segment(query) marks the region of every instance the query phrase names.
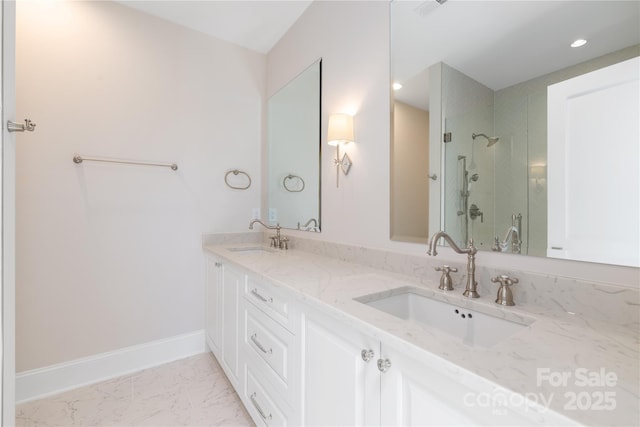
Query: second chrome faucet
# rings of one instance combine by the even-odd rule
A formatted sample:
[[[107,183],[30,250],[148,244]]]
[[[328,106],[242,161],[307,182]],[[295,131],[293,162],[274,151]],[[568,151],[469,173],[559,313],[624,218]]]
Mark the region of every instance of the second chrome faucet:
[[[475,279],[475,255],[477,252],[477,248],[473,245],[473,241],[470,239],[466,248],[462,249],[458,246],[448,234],[443,231],[439,231],[432,236],[429,241],[427,254],[431,256],[437,256],[437,251],[436,249],[438,241],[442,238],[447,242],[456,253],[467,255],[467,278],[465,291],[463,292],[463,296],[471,298],[477,298],[480,296],[477,291],[477,283]]]
[[[267,229],[276,230],[276,235],[271,237],[271,246],[276,248],[283,249],[288,249],[288,243],[289,239],[287,237],[281,236],[281,228],[278,222],[275,226],[270,226],[261,221],[257,219],[253,219],[249,225],[249,229],[253,229],[253,224],[258,223]]]

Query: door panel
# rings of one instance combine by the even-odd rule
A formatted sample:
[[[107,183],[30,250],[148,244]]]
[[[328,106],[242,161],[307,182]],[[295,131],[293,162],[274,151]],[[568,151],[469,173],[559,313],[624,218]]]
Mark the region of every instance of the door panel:
[[[339,425],[360,426],[379,425],[379,373],[375,365],[379,351],[379,342],[365,335],[327,318],[307,315],[304,321],[304,391],[303,407],[305,426],[335,426]],[[363,361],[362,350],[373,350],[374,355],[369,362]]]

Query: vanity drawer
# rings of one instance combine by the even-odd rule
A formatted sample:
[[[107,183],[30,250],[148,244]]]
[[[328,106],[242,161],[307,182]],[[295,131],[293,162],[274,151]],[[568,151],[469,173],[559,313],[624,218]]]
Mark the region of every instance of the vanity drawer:
[[[293,403],[296,398],[296,362],[293,355],[296,351],[295,342],[295,336],[251,304],[245,303],[245,315],[244,352],[247,356],[247,364],[254,369],[255,375],[268,382],[277,393],[285,398],[288,402]]]
[[[260,420],[268,427],[283,426],[288,426],[287,408],[286,404],[278,402],[278,399],[268,393],[265,389],[259,382],[253,374],[252,370],[248,367],[246,378],[245,397],[248,407],[248,409],[257,425],[260,426]]]
[[[289,329],[292,322],[291,318],[290,305],[288,299],[279,292],[272,286],[252,278],[248,277],[245,288],[245,292],[246,298],[278,322]]]

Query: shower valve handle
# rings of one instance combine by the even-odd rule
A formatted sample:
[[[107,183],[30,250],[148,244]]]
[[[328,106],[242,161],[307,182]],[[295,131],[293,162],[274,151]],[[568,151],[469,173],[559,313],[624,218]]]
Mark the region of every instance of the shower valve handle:
[[[473,221],[474,220],[478,217],[480,217],[482,224],[483,222],[483,213],[476,204],[472,204],[469,210],[470,217]]]

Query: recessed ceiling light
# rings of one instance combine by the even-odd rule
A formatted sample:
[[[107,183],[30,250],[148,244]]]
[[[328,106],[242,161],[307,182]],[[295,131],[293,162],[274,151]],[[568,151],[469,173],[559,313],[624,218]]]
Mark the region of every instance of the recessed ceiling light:
[[[394,90],[398,90],[402,88],[403,87],[402,84],[398,83],[399,82],[394,82],[392,86]]]
[[[573,42],[572,42],[570,46],[573,48],[575,48],[583,46],[587,43],[587,40],[583,39],[578,39]]]

